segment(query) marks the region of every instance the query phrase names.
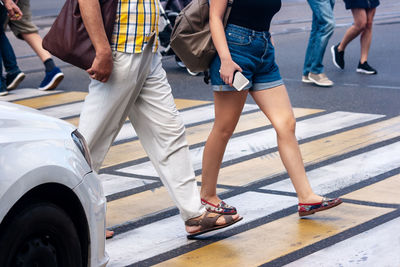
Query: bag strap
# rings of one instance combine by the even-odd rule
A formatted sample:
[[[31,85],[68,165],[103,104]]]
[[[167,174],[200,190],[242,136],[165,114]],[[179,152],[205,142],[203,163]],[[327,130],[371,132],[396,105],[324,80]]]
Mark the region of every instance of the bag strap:
[[[225,28],[226,24],[227,26],[227,22],[229,18],[230,13],[232,8],[233,2],[235,0],[228,0],[228,2],[227,7],[224,16],[223,24]],[[209,71],[207,70],[203,72],[204,76],[204,78],[203,79],[206,84],[209,84],[210,76]]]
[[[233,2],[235,0],[228,0],[228,2],[224,17],[223,24],[225,27],[227,24],[227,22],[229,18],[230,13],[232,8]]]

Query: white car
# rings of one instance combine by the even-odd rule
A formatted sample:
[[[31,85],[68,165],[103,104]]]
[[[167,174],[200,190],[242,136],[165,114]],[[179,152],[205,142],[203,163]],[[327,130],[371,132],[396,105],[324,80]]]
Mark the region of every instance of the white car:
[[[89,266],[105,266],[109,259],[105,251],[105,216],[106,202],[101,184],[96,175],[91,168],[90,158],[86,144],[82,136],[72,125],[55,118],[48,117],[35,110],[15,104],[0,101],[0,267],[29,266],[64,266],[68,267]]]

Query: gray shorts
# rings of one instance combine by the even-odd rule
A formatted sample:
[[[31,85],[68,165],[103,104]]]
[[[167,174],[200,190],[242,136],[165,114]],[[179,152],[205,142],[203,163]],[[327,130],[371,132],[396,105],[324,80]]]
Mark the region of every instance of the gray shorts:
[[[18,6],[21,10],[23,14],[22,18],[19,20],[14,20],[14,21],[7,19],[6,24],[8,24],[11,30],[17,38],[22,39],[23,39],[21,34],[24,33],[37,33],[38,29],[36,25],[32,23],[32,14],[30,10],[30,0],[19,0],[17,4]]]

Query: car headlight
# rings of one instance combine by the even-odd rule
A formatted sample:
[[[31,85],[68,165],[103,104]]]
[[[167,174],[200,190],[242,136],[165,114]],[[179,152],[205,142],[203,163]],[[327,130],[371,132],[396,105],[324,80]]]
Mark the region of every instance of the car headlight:
[[[74,142],[77,146],[81,152],[87,162],[90,167],[91,168],[92,168],[91,159],[89,149],[87,145],[86,141],[80,132],[77,129],[71,133],[72,138]]]

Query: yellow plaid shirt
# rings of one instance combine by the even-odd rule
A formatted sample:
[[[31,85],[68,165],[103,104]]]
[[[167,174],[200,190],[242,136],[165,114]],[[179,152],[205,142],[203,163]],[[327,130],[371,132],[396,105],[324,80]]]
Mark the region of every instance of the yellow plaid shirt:
[[[160,11],[159,4],[159,0],[119,0],[117,9],[116,20],[112,37],[111,47],[115,51],[130,53],[141,53],[148,41],[152,33],[154,32],[158,35],[158,28]],[[158,48],[158,37],[153,46],[153,52],[156,52]]]

